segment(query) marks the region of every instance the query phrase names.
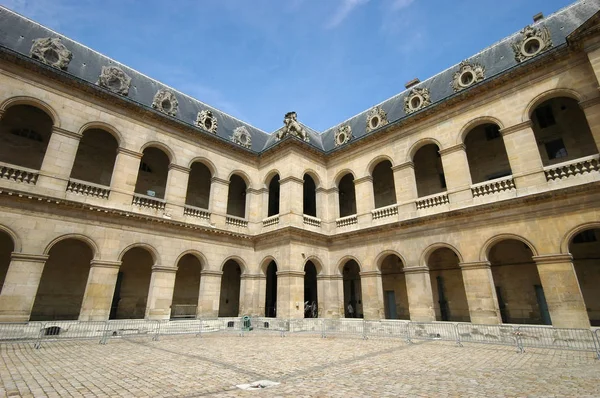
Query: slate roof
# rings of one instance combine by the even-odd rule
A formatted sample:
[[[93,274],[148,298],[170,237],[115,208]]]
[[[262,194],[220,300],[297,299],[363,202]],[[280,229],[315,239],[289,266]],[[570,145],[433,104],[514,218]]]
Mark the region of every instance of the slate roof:
[[[199,134],[212,134],[194,125],[199,110],[211,110],[218,122],[217,136],[229,142],[235,128],[245,126],[252,138],[251,152],[259,153],[277,144],[274,133],[270,134],[159,82],[87,47],[22,16],[0,5],[0,49],[12,51],[28,58],[33,41],[38,38],[59,37],[64,45],[72,52],[73,57],[66,71],[56,70],[56,73],[65,73],[96,85],[103,66],[116,65],[132,78],[128,98],[147,108],[151,108],[154,97],[158,90],[167,89],[173,92],[178,99],[179,110],[175,118],[197,129]],[[566,45],[566,37],[600,10],[600,0],[581,0],[549,16],[532,26],[536,27],[545,26],[550,32],[553,46],[549,51]],[[409,117],[404,111],[404,99],[414,87],[429,89],[432,106],[456,95],[451,85],[455,72],[460,68],[458,64],[378,104],[386,113],[390,123]],[[485,49],[466,60],[485,67],[485,80],[474,85],[483,84],[489,79],[502,74],[519,65],[511,45],[521,39],[521,33],[516,33]],[[351,127],[354,140],[370,134],[376,134],[378,130],[366,132],[366,116],[370,109],[368,109],[321,133],[303,125],[310,138],[309,145],[321,151],[328,152],[335,149],[334,141],[335,132],[340,125],[347,124]]]

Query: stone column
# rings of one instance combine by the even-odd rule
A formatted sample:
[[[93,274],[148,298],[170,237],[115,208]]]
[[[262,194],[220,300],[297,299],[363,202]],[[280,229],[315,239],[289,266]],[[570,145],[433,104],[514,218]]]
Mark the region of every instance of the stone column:
[[[45,263],[49,256],[47,255],[42,255],[19,253],[12,253],[11,260],[0,295],[0,322],[27,322],[30,317]]]
[[[197,317],[217,317],[219,312],[221,283],[223,271],[203,270],[201,272],[200,285],[200,289],[197,310]],[[241,299],[241,292],[240,294],[240,301]]]
[[[166,202],[165,216],[168,217],[183,218],[183,212],[185,204],[188,184],[191,169],[171,163],[169,167],[165,197]]]
[[[291,225],[301,227],[303,224],[303,180],[295,177],[290,176],[280,180],[280,226],[286,226]]]
[[[579,103],[584,112],[589,126],[596,145],[596,150],[600,152],[600,97],[593,98],[595,99]]]
[[[415,173],[414,168],[414,163],[411,161],[392,167],[394,178],[395,187],[398,204],[398,210],[400,219],[412,218],[416,213],[416,200],[418,197]]]
[[[342,276],[332,275],[317,275],[317,293],[318,315],[319,318],[340,318],[338,298],[338,280]]]
[[[460,263],[459,265],[461,269],[469,310],[471,322],[475,324],[498,324],[502,322],[501,320],[498,302],[489,261],[480,262]]]
[[[536,263],[553,326],[555,327],[574,328],[589,328],[590,324],[588,315],[575,270],[572,261],[572,256],[569,254],[552,254],[548,255],[534,256],[533,259]]]
[[[470,188],[472,183],[466,151],[466,147],[463,143],[439,151],[441,157],[447,188],[448,195],[451,208],[470,203],[473,198],[472,193]]]
[[[262,303],[262,310],[261,312],[260,295],[260,291],[261,281],[266,279],[264,275],[260,274],[241,274],[240,297],[240,316],[244,315],[257,316],[264,316],[264,299]]]
[[[541,186],[545,186],[547,183],[543,169],[543,165],[536,139],[532,127],[531,121],[527,121],[501,130],[500,131],[502,135],[516,187],[522,193],[533,193],[539,191]]]
[[[211,182],[211,186],[209,200],[209,210],[211,214],[210,222],[217,228],[224,229],[226,224],[225,224],[227,208],[228,197],[229,181],[221,179],[216,177],[212,177]]]
[[[374,208],[373,178],[370,175],[354,180],[356,201],[356,205],[359,228],[367,227],[372,224],[372,216],[371,212]]]
[[[304,318],[304,277],[305,273],[301,271],[284,270],[286,271],[277,271],[277,309],[276,314],[277,318],[281,318],[285,319],[292,318]]]
[[[89,274],[79,317],[79,321],[103,321],[109,319],[112,301],[114,293],[121,261],[112,261],[92,260]]]
[[[428,267],[407,267],[404,268],[409,306],[410,317],[411,321],[422,322],[430,322],[436,320],[433,301],[433,296],[429,271]]]
[[[322,220],[326,220],[330,218],[329,214],[328,207],[327,191],[321,187],[316,187],[316,217]]]
[[[139,170],[141,159],[143,155],[142,153],[131,151],[122,147],[118,148],[111,181],[111,186],[110,201],[118,207],[122,209],[130,209],[131,207]]]
[[[383,299],[383,293],[381,272],[377,271],[365,271],[360,273],[361,280],[362,300],[364,318],[368,320],[377,320],[385,318]]]
[[[251,227],[256,226],[254,229],[250,229],[252,233],[260,233],[262,230],[262,220],[267,217],[268,211],[268,188],[262,188],[258,190],[253,188],[247,188],[246,205],[246,218],[249,222]]]
[[[39,177],[36,185],[42,188],[61,192],[62,193],[66,192],[68,182],[82,135],[62,129],[57,127],[53,127],[52,132],[42,164],[39,174]]]
[[[153,265],[152,271],[145,318],[152,320],[166,320],[170,319],[172,301],[176,276],[177,268],[169,267],[164,267],[157,265]]]
[[[344,295],[344,284],[343,275],[335,275],[331,277],[332,287],[333,289],[337,288],[337,310],[340,318],[345,318],[345,311],[346,305]]]

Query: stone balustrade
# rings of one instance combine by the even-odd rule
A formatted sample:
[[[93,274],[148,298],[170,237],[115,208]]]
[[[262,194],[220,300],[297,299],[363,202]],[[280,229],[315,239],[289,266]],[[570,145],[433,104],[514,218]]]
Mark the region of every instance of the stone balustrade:
[[[512,176],[504,177],[472,185],[471,190],[474,197],[478,197],[516,189],[513,177]]]
[[[384,218],[396,215],[398,214],[398,208],[397,204],[393,204],[391,205],[375,209],[371,211],[373,221],[374,220]]]
[[[303,222],[306,226],[307,225],[315,227],[321,227],[321,219],[311,216],[304,214],[303,217]]]
[[[139,207],[160,210],[165,210],[165,201],[166,200],[135,193],[137,194],[134,194],[132,204]]]
[[[446,192],[436,194],[420,198],[416,201],[416,205],[417,209],[425,209],[446,204],[450,203],[449,202],[448,196]]]
[[[193,217],[205,220],[210,220],[210,216],[211,214],[209,210],[189,205],[185,205],[184,208],[184,215]]]
[[[4,163],[0,162],[0,178],[30,184],[36,184],[38,176],[38,171],[19,166]]]
[[[90,196],[99,198],[104,199],[108,199],[110,194],[110,188],[102,185],[75,179],[69,179],[66,191],[86,196]]]
[[[596,154],[596,155],[589,156],[553,165],[544,167],[544,171],[547,181],[566,179],[575,176],[600,170],[600,155]]]
[[[336,227],[344,227],[352,225],[358,224],[358,218],[356,214],[336,219]]]
[[[245,219],[238,217],[230,215],[226,215],[226,224],[229,225],[246,228],[248,225],[248,221]]]
[[[279,224],[279,215],[277,214],[263,219],[263,227],[267,227]]]

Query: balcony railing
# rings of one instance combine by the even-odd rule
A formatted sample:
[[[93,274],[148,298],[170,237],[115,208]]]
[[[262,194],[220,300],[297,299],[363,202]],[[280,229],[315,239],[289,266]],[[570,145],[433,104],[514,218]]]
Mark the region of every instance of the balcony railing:
[[[307,225],[317,227],[321,227],[321,219],[308,215],[304,214],[303,217],[303,223]]]
[[[266,227],[279,224],[279,215],[277,214],[263,219],[263,227]]]
[[[66,191],[86,196],[90,196],[99,198],[104,199],[108,199],[110,192],[110,188],[102,185],[84,181],[74,179],[70,179],[67,186]]]
[[[357,216],[356,214],[336,219],[336,227],[343,227],[357,224],[358,222]]]
[[[509,176],[505,177],[472,185],[471,190],[474,197],[489,195],[497,193],[511,190],[516,189],[513,177]]]
[[[185,205],[184,208],[184,215],[185,215],[205,220],[210,220],[210,211],[206,209],[196,207],[189,205]]]
[[[391,205],[375,209],[371,211],[373,220],[384,218],[396,215],[398,214],[398,206],[397,204],[393,204]]]
[[[36,184],[38,177],[38,171],[36,170],[30,169],[23,167],[8,164],[4,163],[0,163],[0,178],[30,184]]]
[[[234,226],[246,228],[248,225],[248,221],[245,219],[238,217],[230,215],[226,215],[226,224]]]
[[[581,158],[561,163],[545,167],[544,170],[547,181],[566,179],[575,176],[593,172],[600,170],[600,155],[596,154],[591,156]]]
[[[416,201],[416,205],[417,209],[425,209],[446,204],[449,203],[448,195],[445,191],[444,193],[436,194],[421,198]]]
[[[165,201],[166,200],[135,193],[133,197],[132,204],[139,207],[160,210],[165,210]]]

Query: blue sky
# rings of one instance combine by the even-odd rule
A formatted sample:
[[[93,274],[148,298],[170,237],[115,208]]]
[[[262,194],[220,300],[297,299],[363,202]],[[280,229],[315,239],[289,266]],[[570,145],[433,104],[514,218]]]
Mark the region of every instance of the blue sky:
[[[480,0],[476,1],[446,0],[176,0],[170,1],[138,0],[0,0],[2,4],[143,73],[268,132],[281,127],[284,113],[295,110],[300,121],[318,131],[324,130],[404,90],[404,84],[416,76],[423,80],[457,63],[531,23],[533,15],[540,11],[547,15],[571,3],[567,0]]]

